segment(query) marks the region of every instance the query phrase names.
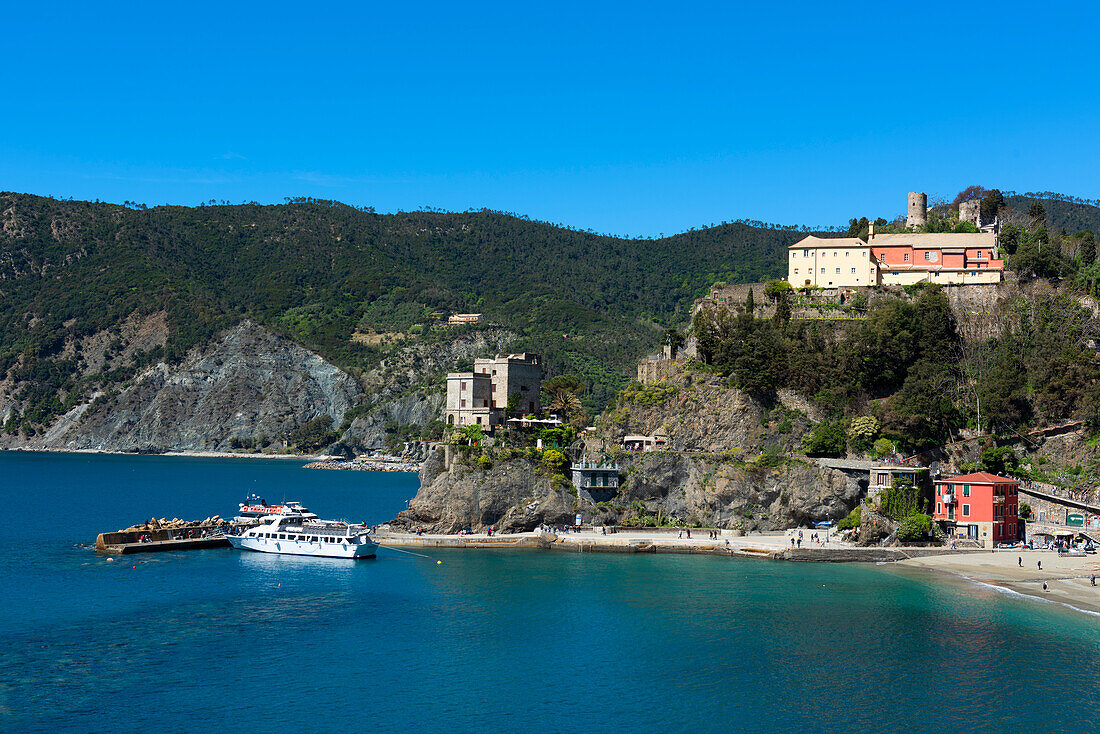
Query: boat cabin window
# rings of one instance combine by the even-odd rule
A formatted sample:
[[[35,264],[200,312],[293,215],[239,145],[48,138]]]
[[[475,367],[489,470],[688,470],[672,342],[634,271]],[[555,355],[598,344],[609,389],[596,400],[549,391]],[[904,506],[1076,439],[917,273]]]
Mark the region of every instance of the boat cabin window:
[[[286,539],[286,535],[284,534],[279,534],[279,539]]]

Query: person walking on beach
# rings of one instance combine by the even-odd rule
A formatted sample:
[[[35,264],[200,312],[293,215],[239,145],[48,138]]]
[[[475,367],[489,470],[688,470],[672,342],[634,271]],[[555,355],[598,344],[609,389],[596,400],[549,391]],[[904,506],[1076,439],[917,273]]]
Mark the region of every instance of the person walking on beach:
[[[1042,569],[1041,560],[1037,561],[1037,567],[1040,571]]]
[[[1022,557],[1018,557],[1018,566],[1021,567],[1022,567]]]
[[[1043,582],[1043,583],[1042,587],[1044,592],[1048,592],[1048,586],[1046,582]]]
[[[1090,581],[1092,586],[1095,587],[1096,585],[1096,576],[1094,572],[1090,577]]]

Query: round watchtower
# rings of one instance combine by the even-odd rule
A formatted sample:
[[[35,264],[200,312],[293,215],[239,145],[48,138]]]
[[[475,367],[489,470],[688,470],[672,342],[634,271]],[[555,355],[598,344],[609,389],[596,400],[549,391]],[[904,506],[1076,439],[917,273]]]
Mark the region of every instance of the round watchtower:
[[[921,192],[910,192],[908,195],[908,209],[906,223],[907,228],[920,228],[925,226],[927,222],[927,197],[925,193]]]

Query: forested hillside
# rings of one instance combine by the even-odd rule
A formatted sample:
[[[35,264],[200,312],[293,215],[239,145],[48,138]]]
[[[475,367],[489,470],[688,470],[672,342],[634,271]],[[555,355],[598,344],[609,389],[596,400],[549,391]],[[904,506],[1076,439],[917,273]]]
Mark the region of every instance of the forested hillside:
[[[15,393],[17,407],[4,426],[10,432],[40,429],[93,391],[123,382],[144,366],[164,359],[172,363],[219,331],[246,317],[295,340],[356,375],[380,363],[397,339],[441,339],[438,316],[454,311],[478,311],[522,335],[518,347],[545,353],[551,373],[576,372],[590,387],[585,399],[596,410],[625,382],[637,357],[656,345],[661,327],[684,319],[689,301],[717,279],[738,282],[763,280],[783,273],[786,249],[802,232],[737,222],[658,239],[624,239],[568,229],[493,211],[454,213],[422,211],[384,215],[331,202],[301,199],[283,204],[152,208],[60,200],[6,192],[0,195],[0,377]],[[122,342],[112,337],[124,322],[164,311],[168,337],[119,359]],[[103,337],[102,363],[91,364],[76,346]],[[355,334],[390,334],[392,339],[352,341]]]

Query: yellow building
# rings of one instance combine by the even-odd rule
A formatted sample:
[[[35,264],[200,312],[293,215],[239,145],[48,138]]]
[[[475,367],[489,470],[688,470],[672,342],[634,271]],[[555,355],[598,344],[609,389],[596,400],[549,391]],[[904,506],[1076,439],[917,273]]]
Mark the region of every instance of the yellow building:
[[[788,282],[795,288],[813,286],[825,288],[865,286],[879,285],[879,270],[870,246],[860,238],[833,238],[827,239],[809,236],[788,248]]]

